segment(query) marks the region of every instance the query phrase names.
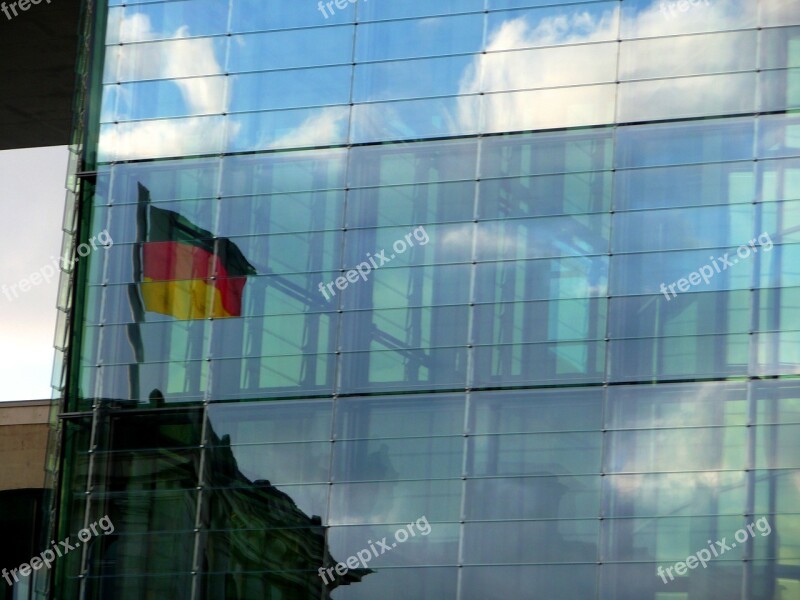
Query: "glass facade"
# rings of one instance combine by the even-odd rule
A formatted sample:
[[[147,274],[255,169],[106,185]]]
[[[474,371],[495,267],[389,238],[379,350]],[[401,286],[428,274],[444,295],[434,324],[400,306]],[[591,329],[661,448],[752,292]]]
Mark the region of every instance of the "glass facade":
[[[583,2],[551,0],[189,0],[154,2],[111,0],[95,7],[94,44],[84,61],[92,77],[83,132],[79,241],[106,231],[114,244],[91,254],[76,270],[64,402],[59,528],[62,538],[107,515],[116,528],[57,563],[52,598],[209,600],[394,598],[476,600],[501,597],[618,600],[784,600],[800,597],[800,46],[800,3],[796,0],[618,0]],[[148,258],[157,208],[179,220],[191,247],[210,253],[208,262],[168,258],[171,288],[152,311]],[[356,566],[335,568],[382,538],[402,542]],[[236,277],[229,268],[232,246],[254,270]],[[193,293],[194,319],[170,310]],[[700,568],[686,560],[711,546],[715,557]],[[714,540],[735,539],[740,542],[718,556]],[[217,318],[225,297],[230,318]]]

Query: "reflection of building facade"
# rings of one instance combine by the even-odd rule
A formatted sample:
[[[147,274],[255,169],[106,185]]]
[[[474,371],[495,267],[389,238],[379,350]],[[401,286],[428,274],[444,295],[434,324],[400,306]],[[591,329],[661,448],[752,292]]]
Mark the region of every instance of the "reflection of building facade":
[[[0,528],[6,539],[14,542],[0,545],[0,568],[4,579],[0,579],[0,600],[28,600],[35,597],[30,581],[23,579],[12,588],[7,584],[14,581],[11,571],[30,559],[34,552],[38,552],[41,524],[46,511],[47,499],[45,492],[45,464],[50,428],[49,422],[51,402],[47,400],[0,402]]]
[[[124,5],[114,1],[88,12],[90,78],[86,80],[79,210],[82,236],[107,228],[115,245],[77,270],[66,375],[58,536],[109,513],[116,535],[59,562],[52,584],[58,598],[250,599],[258,598],[543,598],[784,600],[800,596],[800,473],[799,303],[800,127],[800,3],[793,0],[715,0],[666,19],[657,0],[581,2],[502,0],[358,2],[323,18],[314,4],[248,0],[193,0]],[[176,280],[223,278],[214,249],[230,241],[253,268],[232,318],[176,318],[164,299],[159,311],[137,309],[141,244],[152,241],[139,225],[140,189],[147,189],[153,207],[191,223],[189,242],[209,248],[209,263],[175,263]],[[345,586],[325,590],[316,569],[349,556],[424,515],[432,532],[379,557]],[[666,585],[655,574],[764,515],[773,530]],[[774,243],[668,301],[659,290],[766,232]],[[394,259],[326,297],[318,290],[385,249]],[[422,225],[430,240],[399,253],[394,244]]]

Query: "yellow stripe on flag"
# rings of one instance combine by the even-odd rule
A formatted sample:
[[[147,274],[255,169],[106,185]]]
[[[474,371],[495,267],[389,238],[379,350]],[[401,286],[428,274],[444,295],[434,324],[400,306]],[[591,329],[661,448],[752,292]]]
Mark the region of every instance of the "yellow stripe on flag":
[[[233,316],[224,309],[220,292],[216,287],[201,279],[162,281],[154,281],[150,278],[145,277],[141,287],[143,297],[146,310],[174,317],[180,320],[202,319],[211,317],[218,318],[224,318]]]

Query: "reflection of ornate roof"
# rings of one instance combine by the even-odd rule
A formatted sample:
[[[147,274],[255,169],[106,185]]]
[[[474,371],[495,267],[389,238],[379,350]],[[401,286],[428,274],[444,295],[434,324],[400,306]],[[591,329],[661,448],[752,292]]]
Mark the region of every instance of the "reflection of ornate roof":
[[[209,494],[209,518],[211,526],[207,544],[208,559],[213,557],[214,570],[234,575],[235,584],[244,586],[253,593],[262,593],[267,588],[280,591],[298,599],[306,596],[318,600],[323,580],[318,575],[318,568],[336,565],[327,548],[326,531],[319,516],[310,517],[300,510],[290,496],[275,487],[267,480],[250,481],[241,473],[230,446],[230,437],[226,435],[220,438],[210,428],[210,450],[205,479],[207,486],[216,490]],[[336,574],[326,593],[338,586],[357,582],[372,571],[368,569],[352,569],[343,576]],[[226,532],[219,534],[213,532],[221,530]]]

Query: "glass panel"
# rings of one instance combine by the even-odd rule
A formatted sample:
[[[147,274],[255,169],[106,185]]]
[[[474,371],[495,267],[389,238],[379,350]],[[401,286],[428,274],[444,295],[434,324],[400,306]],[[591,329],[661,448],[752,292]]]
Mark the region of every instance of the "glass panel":
[[[601,476],[570,476],[550,477],[546,476],[479,479],[467,479],[466,484],[465,515],[468,520],[525,519],[553,519],[594,518],[599,516],[601,493]]]
[[[617,133],[616,162],[617,168],[627,168],[723,161],[748,160],[753,158],[753,127],[751,119],[731,118],[732,119],[703,121],[696,123],[686,123],[633,126],[620,128]]]
[[[164,2],[141,4],[135,0],[127,2],[121,7],[109,9],[106,39],[106,44],[129,43],[171,38],[184,38],[210,35],[225,32],[220,24],[227,20],[228,8],[226,1],[221,3],[214,0],[194,0],[180,3]],[[109,5],[120,4],[113,0]],[[131,3],[135,6],[124,6]]]
[[[578,384],[597,383],[602,381],[605,365],[605,342],[573,342],[485,346],[475,347],[474,352],[475,374],[471,383],[473,387],[496,387],[500,385],[519,384],[570,383]]]
[[[619,103],[618,120],[624,122],[649,121],[674,119],[701,116],[724,115],[755,112],[755,94],[757,78],[755,73],[740,73],[742,74],[702,76],[688,78],[622,83],[619,88]]]
[[[308,67],[339,64],[344,65],[352,62],[354,26],[341,26],[339,27],[322,27],[231,36],[227,61],[227,72],[231,73]],[[261,6],[257,11],[257,18],[261,18],[267,11],[275,8]],[[311,11],[295,11],[304,13]]]
[[[664,380],[678,380],[708,378],[722,378],[748,375],[749,334],[686,337],[673,337],[633,340],[609,341],[609,380],[614,382]]]
[[[212,438],[228,438],[232,446],[255,444],[270,442],[317,441],[328,441],[331,435],[332,404],[331,400],[311,401],[296,400],[289,402],[277,402],[233,404],[217,404],[209,406],[207,411]]]
[[[620,80],[657,78],[708,74],[757,69],[757,32],[752,30],[727,33],[635,40],[623,42],[620,47]],[[664,9],[671,5],[665,4]]]
[[[640,600],[644,598],[654,598],[661,594],[668,595],[672,589],[684,591],[678,593],[680,598],[690,600],[730,600],[742,598],[743,563],[739,561],[729,561],[717,559],[707,564],[707,569],[697,568],[682,576],[674,572],[674,565],[665,565],[646,562],[623,564],[603,564],[600,570],[600,600]],[[694,552],[707,546],[706,539],[699,539],[689,552]],[[671,580],[666,571],[667,566],[673,566],[673,577]],[[662,568],[667,585],[658,574],[658,568]]]
[[[602,433],[594,432],[571,433],[507,434],[496,436],[471,436],[468,440],[468,450],[467,473],[472,476],[542,476],[592,474],[600,472],[600,450],[602,442]]]
[[[756,440],[755,461],[755,469],[800,469],[800,424],[788,424],[783,425],[755,426],[754,431]]]
[[[595,130],[551,133],[508,135],[484,138],[481,142],[481,150],[479,177],[483,179],[496,177],[570,173],[611,170],[613,160],[611,149],[612,134],[610,130],[599,129]]]
[[[476,266],[476,280],[478,284],[475,290],[476,302],[512,302],[549,299],[587,298],[606,296],[609,260],[607,256],[581,256],[583,257],[522,261],[512,261],[492,263],[481,263]]]
[[[377,398],[341,398],[337,400],[335,430],[335,439],[340,440],[350,439],[431,438],[440,436],[459,435],[463,433],[465,399],[463,395],[437,394],[435,395],[411,395]],[[413,414],[413,419],[406,418]]]
[[[800,55],[796,50],[800,41],[800,27],[780,27],[773,29],[762,29],[761,34],[761,48],[760,66],[765,69],[800,67]],[[774,3],[762,2],[762,15],[772,10],[785,11],[791,3]]]
[[[367,551],[361,554],[370,567],[382,567],[429,566],[433,565],[454,564],[458,563],[458,554],[460,525],[447,523],[430,523],[425,516],[404,525],[353,526],[343,527],[331,527],[326,532],[332,555],[341,557],[356,556],[362,551]]]
[[[604,478],[603,513],[606,517],[615,518],[668,516],[698,516],[711,514],[740,515],[745,511],[747,495],[747,472],[696,472],[686,473],[609,475]]]
[[[469,221],[473,219],[474,208],[472,202],[465,202],[464,199],[474,197],[476,184],[471,181],[394,186],[388,187],[357,189],[349,190],[347,197],[347,228],[406,226],[407,231],[424,224]]]
[[[757,406],[757,424],[800,423],[800,383],[790,380],[766,380],[753,382],[753,391]]]
[[[466,90],[462,82],[461,93],[472,91],[495,92],[614,82],[616,78],[616,63],[618,44],[614,43],[577,45],[536,49],[498,52],[485,54],[475,68],[484,75],[479,88],[473,88],[474,82],[470,81]]]
[[[744,544],[737,544],[731,539],[742,523],[741,516],[700,516],[698,517],[681,517],[637,519],[603,519],[603,534],[605,539],[604,556],[610,561],[621,561],[628,562],[639,561],[644,557],[664,563],[672,563],[683,560],[710,544],[705,540],[722,540],[727,537],[734,545],[719,558],[720,562],[742,560]]]
[[[438,56],[454,54],[480,52],[482,43],[484,23],[484,16],[481,12],[474,14],[449,16],[376,23],[365,23],[358,27],[356,41],[355,62],[363,62],[427,56]],[[453,81],[458,81],[459,73],[452,72]]]
[[[525,433],[568,431],[598,431],[602,429],[602,401],[604,393],[602,388],[577,388],[561,390],[538,390],[472,393],[470,397],[470,426],[469,430],[470,434]]]
[[[611,256],[612,266],[611,271],[612,275],[610,289],[612,295],[661,294],[669,301],[683,299],[678,295],[688,292],[692,293],[741,289],[750,289],[752,284],[754,260],[745,260],[745,256],[751,249],[745,245],[741,260],[737,255],[738,249],[724,248],[624,255]],[[776,251],[770,254],[762,253],[762,256],[776,256]]]
[[[695,0],[670,4],[656,0],[627,0],[623,3],[621,38],[638,37],[651,37],[710,31],[718,31],[753,28],[757,25],[758,3],[741,0]]]
[[[482,600],[496,595],[501,598],[511,598],[521,590],[535,590],[544,597],[577,600],[596,597],[596,584],[598,567],[593,564],[572,564],[566,565],[522,566],[473,566],[463,568],[461,595],[459,600]]]
[[[748,203],[757,198],[756,183],[753,161],[742,162],[628,170],[618,171],[615,178],[614,197],[614,211],[620,211],[680,207],[693,207],[718,203]],[[763,200],[767,201],[766,191]]]
[[[569,4],[565,6],[553,6],[524,10],[489,12],[488,17],[487,51],[506,50],[512,49],[616,40],[619,24],[619,7],[617,2],[598,2],[577,4],[551,0],[543,1],[539,0],[523,2],[516,0],[489,0],[490,9],[522,7],[538,7],[544,5]]]
[[[690,249],[694,248],[725,247],[747,242],[754,232],[754,205],[749,205],[693,208],[684,208],[669,210],[628,212],[614,215],[612,249],[613,254],[637,252]]]
[[[634,296],[614,298],[610,300],[609,338],[639,338],[669,336],[695,336],[717,334],[749,333],[750,329],[751,294],[749,290],[730,292],[699,292],[682,296],[679,303],[673,304],[665,302],[663,296]]]
[[[458,521],[461,510],[462,489],[463,485],[460,479],[437,481],[383,482],[336,484],[331,487],[331,510],[329,525],[398,523],[414,521],[424,514],[430,522],[443,521]]]
[[[566,341],[599,340],[604,338],[606,333],[606,311],[607,301],[603,299],[572,299],[566,300],[525,303],[503,304],[502,303],[477,305],[474,309],[473,333],[475,345],[489,345],[507,343],[528,343]]]
[[[595,172],[516,178],[484,179],[479,182],[478,218],[485,219],[501,217],[506,219],[569,214],[604,212],[610,210],[612,182],[611,172]]]
[[[462,56],[360,64],[356,65],[353,80],[353,99],[354,103],[420,98],[464,93],[463,86],[455,75],[468,71],[473,60],[471,56]]]
[[[640,472],[673,472],[707,470],[741,470],[749,468],[747,454],[748,427],[701,428],[691,429],[672,429],[608,432],[604,471],[611,473]],[[662,452],[663,448],[669,448],[670,452]]]
[[[800,69],[789,69],[791,70],[764,71],[759,74],[759,80],[760,98],[758,108],[760,112],[781,111],[800,107]]]
[[[592,562],[597,560],[600,529],[600,520],[578,521],[558,520],[554,521],[473,523],[464,525],[463,562],[473,565],[515,563],[571,563]],[[531,544],[531,539],[548,539],[547,545]]]
[[[220,443],[220,447],[209,450],[208,461],[221,465],[230,460],[234,462],[239,474],[249,481],[268,481],[275,485],[328,482],[329,478],[331,447],[330,442],[294,443],[226,446],[224,438]]]
[[[425,479],[440,479],[457,478],[462,475],[463,452],[464,440],[460,437],[453,437],[388,439],[377,441],[336,441],[332,466],[332,480],[339,482],[362,481],[383,481]]]
[[[710,382],[683,384],[665,384],[654,386],[612,386],[608,388],[607,403],[605,411],[605,427],[611,429],[667,428],[727,425],[745,425],[748,421],[747,392],[745,384],[735,383]]]

